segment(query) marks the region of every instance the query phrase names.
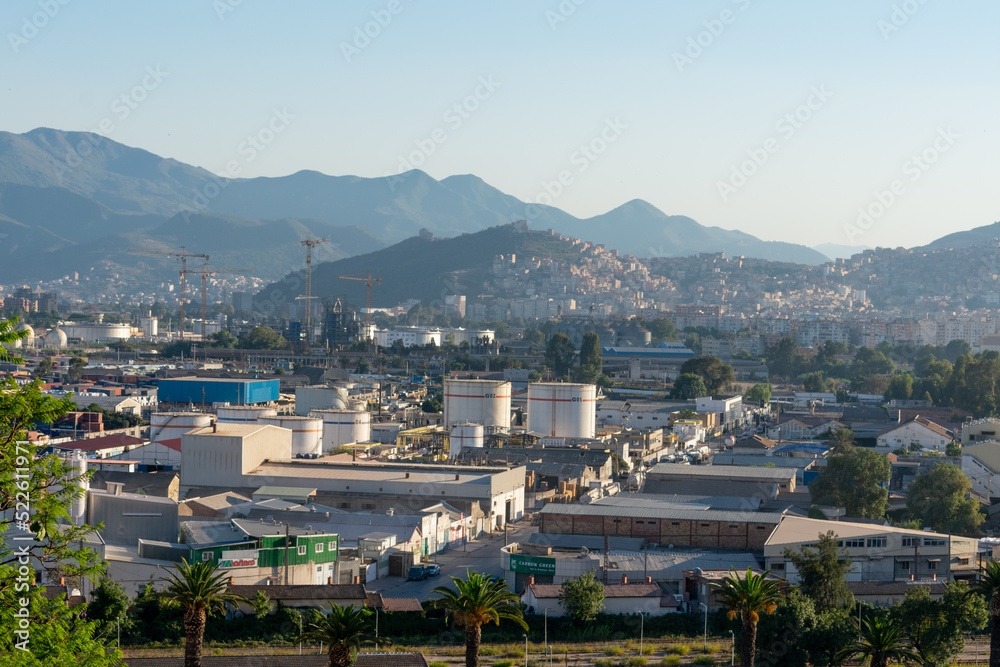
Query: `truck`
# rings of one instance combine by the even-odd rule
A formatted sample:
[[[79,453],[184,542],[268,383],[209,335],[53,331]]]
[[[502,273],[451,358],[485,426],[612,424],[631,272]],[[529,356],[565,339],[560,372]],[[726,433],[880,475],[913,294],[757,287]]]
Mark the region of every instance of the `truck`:
[[[427,569],[422,565],[414,565],[410,567],[407,576],[407,581],[421,581],[425,579],[429,576]]]

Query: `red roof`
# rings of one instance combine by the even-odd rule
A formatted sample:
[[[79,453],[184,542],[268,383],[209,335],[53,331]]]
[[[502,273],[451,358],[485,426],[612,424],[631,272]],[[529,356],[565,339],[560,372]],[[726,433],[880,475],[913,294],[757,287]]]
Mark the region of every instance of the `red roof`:
[[[158,443],[172,450],[179,452],[181,451],[181,446],[182,438],[175,438],[177,439],[160,440]]]
[[[56,448],[66,450],[77,450],[86,452],[90,452],[123,447],[127,446],[132,447],[147,443],[147,440],[130,436],[123,434],[114,434],[95,438],[79,440],[55,445]]]

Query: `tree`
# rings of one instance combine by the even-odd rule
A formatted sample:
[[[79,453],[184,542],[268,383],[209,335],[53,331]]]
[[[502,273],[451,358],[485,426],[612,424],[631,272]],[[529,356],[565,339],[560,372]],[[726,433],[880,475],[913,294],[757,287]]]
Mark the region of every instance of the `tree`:
[[[832,448],[832,454],[843,454],[853,449],[855,442],[853,431],[847,428],[841,428],[831,432],[829,441]]]
[[[227,592],[228,573],[218,571],[216,564],[211,561],[205,561],[189,564],[185,558],[167,576],[168,585],[163,592],[164,597],[180,605],[184,609],[185,667],[200,667],[205,625],[208,614],[225,610],[225,605],[248,601],[243,597]]]
[[[502,619],[513,621],[524,629],[528,629],[519,606],[519,597],[507,587],[505,581],[496,579],[490,575],[469,571],[465,580],[451,576],[455,589],[444,587],[437,587],[432,592],[440,597],[431,601],[431,607],[445,610],[446,618],[452,619],[465,630],[466,640],[466,667],[478,667],[482,625],[492,622],[498,625]]]
[[[772,346],[767,349],[765,357],[770,373],[783,378],[789,378],[797,375],[798,371],[805,362],[805,357],[799,351],[797,344],[790,337],[781,339]]]
[[[675,399],[682,400],[688,400],[710,395],[701,376],[694,373],[685,373],[680,375],[674,383],[671,396]]]
[[[223,329],[209,337],[210,341],[210,346],[214,348],[228,349],[232,349],[236,347],[238,343],[238,338],[231,333],[230,331]]]
[[[767,404],[771,398],[772,388],[769,383],[758,383],[749,388],[746,393],[744,403],[756,405],[762,403]]]
[[[971,482],[958,466],[950,463],[941,463],[916,476],[909,486],[907,500],[907,508],[912,516],[920,519],[923,524],[940,533],[973,534],[981,525],[985,517],[978,501],[966,497],[971,490]]]
[[[262,590],[257,590],[254,596],[250,601],[250,605],[254,612],[257,619],[261,620],[270,613],[271,608],[270,603],[270,599],[266,592]]]
[[[971,593],[967,584],[963,582],[948,583],[946,594],[939,600],[931,599],[928,586],[916,586],[907,591],[905,599],[890,610],[890,616],[898,622],[904,634],[920,657],[924,665],[947,665],[953,657],[961,654],[964,648],[964,635],[980,630],[988,620],[985,600],[980,596]]]
[[[287,341],[270,327],[262,326],[255,326],[248,332],[246,336],[241,338],[238,346],[243,349],[274,350],[288,347]]]
[[[575,350],[568,336],[563,333],[556,333],[550,338],[546,349],[545,358],[546,363],[550,366],[559,378],[569,373],[573,365],[575,354]]]
[[[682,365],[680,371],[681,375],[694,373],[703,379],[708,394],[713,395],[722,392],[733,382],[735,378],[732,366],[724,363],[716,356],[703,356],[690,359]]]
[[[561,596],[560,603],[574,620],[580,622],[588,622],[593,621],[604,606],[604,585],[596,579],[593,572],[589,572],[575,579],[569,579],[561,585]]]
[[[79,382],[87,362],[84,358],[75,356],[70,359],[68,369],[70,382]]]
[[[678,337],[676,328],[672,322],[666,318],[657,318],[657,319],[644,321],[642,325],[650,331],[652,341],[657,342],[676,341]]]
[[[884,516],[888,503],[888,492],[885,486],[889,481],[891,474],[891,465],[886,457],[874,451],[862,448],[856,448],[845,453],[832,456],[823,472],[809,486],[812,502],[818,505],[844,506],[849,517],[880,518]]]
[[[879,614],[862,620],[859,637],[838,652],[838,657],[843,660],[859,656],[871,667],[887,667],[890,660],[897,662],[911,661],[920,663],[920,656],[909,648],[902,634],[902,629],[897,621],[884,614]]]
[[[0,626],[8,630],[0,635],[0,662],[9,657],[12,662],[2,664],[39,665],[87,664],[99,666],[119,664],[122,655],[94,636],[97,625],[67,607],[64,596],[51,601],[45,598],[43,586],[34,585],[35,571],[40,571],[48,582],[63,577],[71,581],[100,578],[104,570],[93,549],[80,547],[93,527],[71,525],[68,509],[83,495],[78,470],[68,462],[55,456],[37,456],[35,446],[29,442],[25,432],[41,423],[50,423],[76,406],[66,399],[56,399],[42,394],[39,382],[19,386],[10,378],[0,380]],[[14,331],[17,320],[0,320],[0,359],[22,362],[4,349],[27,336],[25,331]],[[30,509],[24,509],[24,497],[30,499]],[[28,573],[19,570],[27,566]]]
[[[761,613],[773,614],[782,596],[777,582],[767,579],[770,571],[755,575],[749,567],[742,578],[734,568],[717,588],[716,598],[729,609],[727,616],[731,621],[739,617],[741,624],[741,667],[753,667],[756,651],[756,637],[757,625]]]
[[[51,357],[44,357],[37,366],[34,373],[35,377],[39,377],[42,378],[51,376],[53,372],[53,363]]]
[[[97,634],[104,637],[116,636],[119,630],[123,629],[127,632],[131,626],[131,616],[127,614],[131,601],[120,583],[105,576],[101,578],[100,582],[91,594],[91,598],[87,606],[87,618],[95,622]]]
[[[991,632],[990,643],[990,667],[1000,667],[1000,562],[991,559],[986,564],[979,581],[973,590],[986,600]]]
[[[328,647],[329,663],[331,667],[350,667],[363,640],[370,628],[368,621],[369,611],[363,607],[341,606],[331,603],[329,611],[316,622],[309,624],[307,631],[298,638],[305,641],[320,642]]]
[[[913,394],[913,376],[908,373],[901,373],[891,377],[888,388],[883,396],[886,401],[891,401],[896,399],[903,400],[909,399]]]
[[[837,535],[832,530],[820,535],[816,545],[809,544],[803,545],[799,550],[785,549],[784,556],[793,563],[801,579],[800,588],[803,593],[813,600],[817,611],[824,612],[846,606],[853,603],[853,596],[847,586],[846,577],[851,570],[852,563],[846,551],[838,551]]]
[[[951,457],[956,457],[961,456],[962,452],[962,445],[958,442],[952,442],[947,444],[945,452],[945,455]]]
[[[586,332],[583,337],[580,349],[579,358],[579,365],[578,372],[575,379],[580,382],[590,383],[594,383],[601,372],[602,364],[601,346],[599,336],[593,332]]]

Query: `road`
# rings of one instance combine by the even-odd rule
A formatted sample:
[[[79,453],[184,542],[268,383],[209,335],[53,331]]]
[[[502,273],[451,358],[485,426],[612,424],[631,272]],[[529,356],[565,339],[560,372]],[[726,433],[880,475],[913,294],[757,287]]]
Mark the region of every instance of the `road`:
[[[488,535],[469,542],[464,548],[452,549],[432,556],[432,561],[441,565],[441,575],[428,578],[422,581],[408,581],[403,577],[385,577],[365,584],[368,591],[377,591],[389,597],[414,597],[424,601],[432,597],[431,592],[435,587],[451,585],[450,576],[464,578],[466,570],[473,570],[500,578],[504,577],[500,556],[500,549],[505,545],[502,531],[491,539]],[[537,532],[537,527],[530,526],[526,519],[516,524],[510,524],[508,531],[508,542],[516,542],[529,534]]]

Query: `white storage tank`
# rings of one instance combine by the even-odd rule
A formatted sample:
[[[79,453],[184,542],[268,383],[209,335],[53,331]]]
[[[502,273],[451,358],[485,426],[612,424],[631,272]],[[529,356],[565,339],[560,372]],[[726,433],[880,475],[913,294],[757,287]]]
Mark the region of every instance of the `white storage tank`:
[[[474,448],[484,448],[484,428],[482,424],[477,424],[467,423],[465,424],[456,424],[451,429],[449,437],[449,458],[455,458],[463,449]]]
[[[314,385],[295,388],[295,413],[302,416],[307,416],[314,410],[323,410],[327,409],[344,410],[349,409],[348,389],[341,387],[331,387],[324,385]]]
[[[82,489],[82,494],[74,499],[69,511],[71,520],[75,526],[83,526],[86,522],[86,511],[88,495],[90,484],[86,475],[88,468],[88,463],[83,451],[75,450],[71,456],[69,462],[71,467],[68,473],[71,477],[72,483],[76,485]]]
[[[291,451],[291,457],[302,457],[321,454],[322,450],[323,420],[318,418],[294,415],[283,415],[272,417],[261,417],[257,422],[261,424],[270,425],[292,430]]]
[[[528,387],[527,408],[528,430],[551,437],[570,438],[594,438],[596,426],[596,386],[589,384],[555,383],[530,383]]]
[[[158,318],[150,315],[140,318],[140,324],[144,336],[149,337],[153,337],[158,336]]]
[[[233,423],[256,423],[260,418],[277,416],[277,412],[275,408],[248,406],[228,406],[217,408],[218,424]]]
[[[470,423],[481,424],[487,427],[499,427],[509,430],[511,411],[511,383],[503,381],[445,379],[444,384],[444,426],[449,427],[459,424]]]
[[[322,448],[324,452],[328,452],[339,447],[350,444],[371,441],[371,420],[369,412],[358,410],[314,410],[310,416],[322,419],[323,425]]]
[[[213,415],[196,412],[158,412],[152,414],[150,418],[150,441],[155,442],[178,439],[184,434],[194,429],[209,426],[213,423]]]

